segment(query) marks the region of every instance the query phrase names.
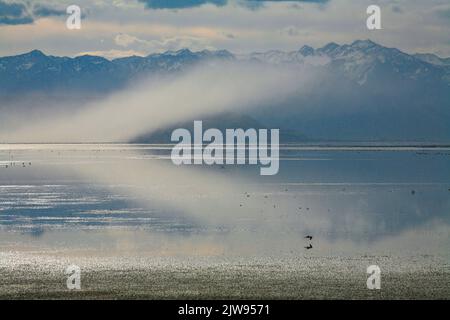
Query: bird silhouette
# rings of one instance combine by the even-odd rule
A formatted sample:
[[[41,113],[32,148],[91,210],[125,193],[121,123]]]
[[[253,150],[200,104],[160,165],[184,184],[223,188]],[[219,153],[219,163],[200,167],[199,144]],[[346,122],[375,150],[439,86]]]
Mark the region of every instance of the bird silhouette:
[[[303,247],[308,250],[313,248],[312,244],[310,244],[306,247]]]
[[[306,239],[312,240],[313,237],[309,235],[305,236]]]

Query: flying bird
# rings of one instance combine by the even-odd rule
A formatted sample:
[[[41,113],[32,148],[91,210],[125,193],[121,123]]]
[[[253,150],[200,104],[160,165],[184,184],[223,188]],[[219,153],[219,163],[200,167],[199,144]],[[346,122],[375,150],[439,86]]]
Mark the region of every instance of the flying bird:
[[[312,244],[310,244],[306,247],[303,248],[307,249],[308,249],[308,250],[313,248]]]
[[[306,239],[312,240],[313,237],[309,235],[305,236]]]

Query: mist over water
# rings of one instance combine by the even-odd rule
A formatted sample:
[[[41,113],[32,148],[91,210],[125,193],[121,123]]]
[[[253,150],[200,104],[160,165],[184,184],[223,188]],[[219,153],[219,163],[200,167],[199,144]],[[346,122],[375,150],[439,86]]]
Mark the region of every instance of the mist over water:
[[[0,130],[0,138],[1,142],[36,143],[47,143],[60,142],[65,143],[96,142],[127,142],[140,135],[194,118],[200,119],[223,112],[237,110],[242,111],[268,104],[277,105],[293,94],[297,94],[302,91],[302,87],[313,77],[313,72],[307,68],[300,67],[266,66],[245,62],[217,62],[198,65],[184,72],[162,77],[154,76],[136,83],[121,91],[114,93],[102,100],[76,107],[70,102],[50,100],[48,104],[61,104],[53,116],[45,107],[45,102],[40,102],[42,106],[42,117],[30,118],[27,110],[18,107],[18,112],[11,111],[2,116],[5,124],[9,122],[13,124],[3,126]]]

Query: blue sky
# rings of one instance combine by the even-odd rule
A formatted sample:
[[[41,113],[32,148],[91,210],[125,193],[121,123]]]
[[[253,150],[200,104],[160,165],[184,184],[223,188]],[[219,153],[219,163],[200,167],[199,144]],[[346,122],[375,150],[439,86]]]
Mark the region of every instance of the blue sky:
[[[275,49],[286,50],[296,50],[305,44],[317,47],[332,41],[339,43],[348,43],[358,39],[371,39],[384,45],[399,48],[407,52],[431,52],[443,56],[450,56],[450,2],[446,0],[397,0],[393,1],[373,0],[295,0],[291,1],[200,0],[38,0],[0,0],[0,56],[10,55],[38,49],[50,54],[74,56],[85,53],[97,54],[111,58],[135,54],[140,55],[184,48],[195,50],[210,49],[226,49],[238,53]],[[81,30],[68,30],[65,25],[65,8],[72,4],[80,5],[84,17]],[[366,7],[371,4],[378,4],[382,10],[382,30],[370,31],[366,28]]]

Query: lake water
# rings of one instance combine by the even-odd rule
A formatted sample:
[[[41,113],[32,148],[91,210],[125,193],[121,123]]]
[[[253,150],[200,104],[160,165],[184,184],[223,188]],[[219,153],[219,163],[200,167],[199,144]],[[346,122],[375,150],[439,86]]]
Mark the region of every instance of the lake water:
[[[365,268],[369,261],[383,265],[392,274],[403,271],[430,270],[431,265],[447,277],[450,249],[450,148],[405,147],[395,146],[326,146],[296,145],[282,146],[280,152],[280,172],[274,176],[260,176],[258,166],[175,166],[169,159],[171,145],[134,145],[124,144],[22,145],[0,145],[0,268],[14,275],[23,260],[28,269],[35,264],[60,266],[62,262],[77,261],[82,264],[107,257],[112,265],[122,265],[116,258],[126,256],[138,266],[144,258],[148,265],[165,258],[163,266],[169,270],[175,265],[211,267],[226,262],[235,266],[247,263],[273,268],[273,262],[286,261],[285,266],[295,265],[297,270],[302,263],[312,267],[317,262],[325,273],[338,265],[343,270],[356,263],[363,272],[352,278],[365,279]],[[93,271],[103,263],[97,262],[89,266]],[[448,282],[439,296],[448,294]],[[345,258],[352,263],[335,263]],[[312,240],[304,238],[308,235],[314,236]],[[301,275],[307,280],[307,272]]]

